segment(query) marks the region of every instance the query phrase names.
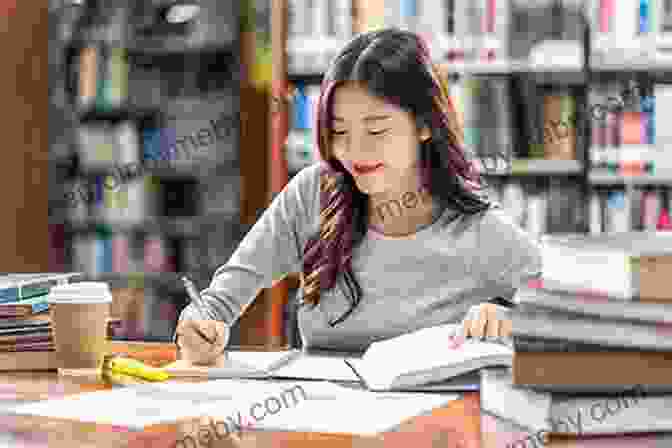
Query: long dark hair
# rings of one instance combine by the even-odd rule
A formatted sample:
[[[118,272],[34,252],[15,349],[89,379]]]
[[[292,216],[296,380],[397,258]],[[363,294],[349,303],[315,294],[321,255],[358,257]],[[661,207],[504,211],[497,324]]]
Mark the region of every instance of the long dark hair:
[[[320,184],[320,226],[318,234],[312,237],[304,248],[302,286],[304,304],[318,305],[321,292],[334,288],[341,272],[349,293],[350,308],[343,316],[329,323],[333,326],[344,320],[361,301],[362,292],[351,268],[352,250],[364,240],[369,222],[368,196],[358,189],[352,176],[334,156],[331,150],[330,137],[334,88],[346,81],[355,81],[365,86],[370,94],[391,103],[412,114],[419,130],[425,125],[431,130],[431,137],[418,146],[423,185],[442,208],[449,207],[464,214],[474,214],[488,209],[490,205],[485,198],[479,173],[465,157],[462,132],[456,111],[450,99],[446,81],[435,65],[431,62],[428,48],[418,35],[392,27],[361,34],[352,39],[333,60],[323,78],[317,110],[316,135],[321,161]]]

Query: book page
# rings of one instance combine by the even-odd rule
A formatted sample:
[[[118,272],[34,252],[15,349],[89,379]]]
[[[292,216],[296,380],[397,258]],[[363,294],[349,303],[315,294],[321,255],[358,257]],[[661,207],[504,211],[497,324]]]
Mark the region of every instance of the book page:
[[[359,381],[359,379],[345,362],[344,357],[310,355],[304,353],[285,366],[273,372],[272,375],[275,376],[302,379],[319,379],[335,381]]]
[[[403,374],[425,371],[445,366],[458,366],[470,360],[492,356],[513,355],[513,350],[504,344],[496,342],[486,342],[473,339],[461,340],[457,337],[459,324],[447,324],[438,326],[427,328],[386,340],[373,343],[366,352],[361,360],[354,360],[353,365],[369,384],[390,386],[395,378]]]

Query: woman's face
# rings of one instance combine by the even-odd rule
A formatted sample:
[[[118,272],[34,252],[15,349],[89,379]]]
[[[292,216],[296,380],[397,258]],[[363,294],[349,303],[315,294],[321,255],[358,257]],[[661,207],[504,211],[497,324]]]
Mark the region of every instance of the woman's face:
[[[418,189],[420,184],[418,165],[418,145],[429,136],[428,129],[418,133],[413,116],[397,106],[370,95],[360,84],[349,82],[335,88],[333,100],[333,121],[330,131],[333,154],[353,176],[359,189],[364,193],[371,195],[394,195]]]

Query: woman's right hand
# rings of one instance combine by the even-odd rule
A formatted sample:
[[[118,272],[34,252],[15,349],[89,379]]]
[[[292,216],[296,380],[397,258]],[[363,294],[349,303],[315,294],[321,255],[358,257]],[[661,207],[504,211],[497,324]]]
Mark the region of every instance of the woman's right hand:
[[[229,330],[223,322],[215,320],[196,320],[186,319],[179,322],[177,326],[176,333],[177,338],[176,342],[180,350],[181,358],[195,364],[207,365],[212,364],[223,354],[229,338]]]

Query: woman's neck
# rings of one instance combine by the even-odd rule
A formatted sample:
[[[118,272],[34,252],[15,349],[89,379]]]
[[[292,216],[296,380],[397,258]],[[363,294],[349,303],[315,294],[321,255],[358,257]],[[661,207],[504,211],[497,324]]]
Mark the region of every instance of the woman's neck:
[[[374,195],[369,197],[369,227],[378,232],[390,236],[405,236],[413,234],[436,221],[442,212],[438,202],[434,200],[425,188],[420,187],[414,191],[410,191],[381,195]]]

